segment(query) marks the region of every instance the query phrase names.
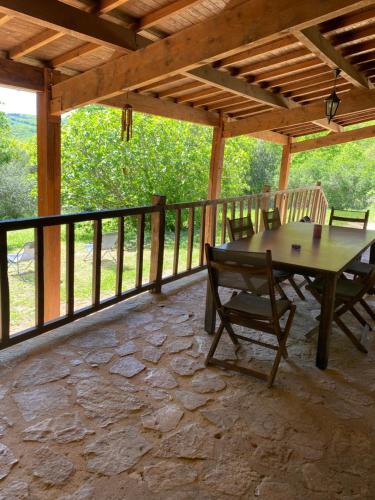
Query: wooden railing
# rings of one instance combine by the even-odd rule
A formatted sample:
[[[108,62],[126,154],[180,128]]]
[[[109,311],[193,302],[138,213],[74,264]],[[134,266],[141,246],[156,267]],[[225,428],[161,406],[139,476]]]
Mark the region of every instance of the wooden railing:
[[[283,223],[298,220],[307,214],[314,222],[323,223],[325,219],[327,201],[321,187],[318,185],[310,188],[270,192],[266,188],[262,194],[232,198],[200,201],[189,203],[165,204],[164,196],[155,196],[150,206],[26,219],[4,221],[0,222],[0,350],[61,326],[146,291],[160,292],[163,285],[205,269],[204,243],[219,244],[227,240],[226,219],[245,216],[251,213],[255,231],[262,230],[261,210],[279,206]],[[26,229],[34,231],[35,258],[34,264],[35,318],[34,326],[20,331],[11,332],[11,307],[8,262],[8,239],[11,232]],[[45,289],[45,279],[48,272],[45,263],[45,236],[51,227],[65,228],[65,265],[66,287],[65,313],[51,320],[45,321],[45,295],[54,291]],[[90,305],[75,308],[76,226],[80,223],[90,223],[93,227],[92,280]],[[117,240],[114,289],[109,297],[101,298],[103,223],[109,220],[116,221],[118,236]],[[127,236],[124,223],[132,225],[136,234],[134,286],[125,286],[123,278],[125,262],[124,253]],[[149,275],[145,275],[145,250],[149,256]]]

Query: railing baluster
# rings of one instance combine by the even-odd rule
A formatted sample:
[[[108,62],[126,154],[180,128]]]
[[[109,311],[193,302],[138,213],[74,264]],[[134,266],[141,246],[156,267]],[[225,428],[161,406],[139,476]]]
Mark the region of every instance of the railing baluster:
[[[223,203],[222,208],[222,217],[221,236],[221,242],[222,244],[225,243],[226,235],[226,227],[227,209],[227,203]]]
[[[201,212],[200,233],[200,246],[199,265],[201,266],[204,264],[205,260],[204,246],[205,244],[205,234],[206,214],[206,205],[201,206]]]
[[[236,203],[234,200],[231,205],[231,219],[235,219],[236,217]]]
[[[259,232],[259,217],[260,201],[260,197],[258,196],[256,196],[255,201],[255,232]]]
[[[93,249],[93,264],[92,287],[92,302],[95,306],[99,305],[100,301],[101,274],[101,258],[102,236],[102,220],[101,219],[94,221],[94,226]]]
[[[177,208],[176,212],[175,223],[175,233],[174,246],[173,267],[173,273],[175,276],[178,272],[179,257],[180,247],[180,242],[181,220],[181,210]]]
[[[217,205],[212,205],[212,217],[211,236],[212,246],[215,246],[216,242],[216,233],[217,215]]]
[[[243,218],[244,203],[242,199],[240,202],[240,213],[239,217],[242,218]]]
[[[43,326],[44,322],[44,226],[39,226],[34,230],[35,246],[35,318],[36,326],[39,327]]]
[[[145,217],[144,213],[138,215],[137,228],[137,250],[136,273],[136,284],[135,282],[136,288],[141,287],[143,278],[143,268],[144,246],[144,241],[145,221]]]
[[[194,245],[194,207],[190,207],[192,208],[189,208],[188,227],[188,238],[187,259],[187,270],[190,270],[192,266],[193,247]]]
[[[118,227],[117,248],[116,271],[116,294],[118,297],[121,296],[122,291],[123,275],[124,253],[124,217],[118,217]]]
[[[293,200],[294,204],[293,208],[292,219],[290,220],[295,221],[296,219],[296,213],[298,206],[299,202],[300,194],[299,192],[296,192]]]
[[[70,223],[66,225],[66,312],[68,316],[73,316],[74,310],[74,279],[75,257],[75,228],[74,223]]]
[[[10,308],[9,285],[8,271],[7,252],[7,232],[1,229],[0,234],[0,343],[6,343],[9,338],[10,326]]]

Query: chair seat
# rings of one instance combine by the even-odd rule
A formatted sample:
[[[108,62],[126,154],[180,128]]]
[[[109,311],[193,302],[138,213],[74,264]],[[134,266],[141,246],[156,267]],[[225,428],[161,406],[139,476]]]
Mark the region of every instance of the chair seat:
[[[360,293],[363,288],[363,284],[361,281],[348,279],[340,278],[337,283],[336,292],[336,296],[340,298],[346,299],[350,299],[356,297]],[[307,287],[308,289],[312,288],[316,290],[321,294],[323,290],[323,282],[321,279],[317,279]]]
[[[272,319],[272,311],[271,302],[269,299],[245,292],[242,292],[233,297],[223,305],[224,308],[233,309],[233,310],[258,316],[268,319]],[[289,301],[281,299],[276,302],[277,313],[280,318],[288,309],[290,305]]]
[[[372,264],[367,263],[359,261],[353,261],[345,270],[345,272],[361,276],[365,276],[369,274],[374,268],[374,265]]]

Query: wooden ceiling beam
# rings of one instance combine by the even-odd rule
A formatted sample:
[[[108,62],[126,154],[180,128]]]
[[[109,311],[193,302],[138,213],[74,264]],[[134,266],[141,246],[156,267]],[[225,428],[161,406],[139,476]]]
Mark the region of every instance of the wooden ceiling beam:
[[[297,107],[293,109],[279,111],[277,110],[265,113],[260,116],[229,123],[224,126],[224,133],[226,137],[248,134],[254,132],[270,130],[307,123],[324,118],[324,108],[320,100],[319,102]],[[346,114],[369,109],[375,108],[375,90],[369,90],[355,89],[346,94],[345,100],[343,99],[338,109],[336,117]]]
[[[92,52],[96,50],[102,46],[90,42],[76,48],[70,50],[60,55],[53,58],[49,63],[52,68],[56,68],[60,66],[64,66],[65,64],[74,60],[84,55]]]
[[[9,51],[9,58],[14,60],[23,57],[44,46],[64,36],[64,33],[50,29],[46,29],[41,32],[21,43]]]
[[[29,2],[22,0],[0,0],[0,10],[6,14],[14,16],[54,31],[58,31],[64,34],[71,35],[88,42],[95,43],[114,49],[122,49],[126,51],[131,51],[136,50],[145,46],[147,42],[144,38],[134,34],[134,31],[117,25],[109,21],[100,18],[96,15],[71,6],[57,0],[48,0],[48,5],[42,0],[34,0]]]
[[[12,17],[8,15],[0,13],[0,26],[4,25],[6,23],[12,19]]]
[[[234,77],[225,72],[214,69],[209,65],[192,70],[188,74],[202,82],[210,84],[218,88],[229,91],[234,94],[243,97],[249,98],[262,104],[266,104],[276,108],[286,108],[290,107],[289,100],[280,95],[275,94],[268,90],[263,89],[259,86],[248,83],[245,80]]]
[[[139,21],[137,28],[139,31],[144,30],[164,21],[170,17],[177,14],[186,9],[193,6],[202,0],[178,0],[163,6],[142,17]]]
[[[131,0],[99,0],[99,8],[98,6],[97,12],[101,14],[105,14],[119,7],[124,5],[130,1]]]
[[[218,126],[220,122],[220,117],[218,113],[208,112],[204,110],[192,108],[191,106],[178,104],[167,100],[162,100],[149,96],[139,94],[132,92],[131,92],[102,101],[101,104],[102,104],[114,107],[123,108],[125,104],[129,104],[133,106],[134,110],[144,113],[180,120],[187,121],[203,125],[214,126]]]
[[[328,130],[335,133],[342,132],[343,128],[339,125],[333,121],[331,120],[329,124],[327,118],[321,118],[323,119],[316,120],[312,120],[311,124],[312,123],[320,127],[321,128]]]
[[[284,145],[288,144],[290,140],[288,136],[283,134],[278,133],[276,132],[268,131],[266,132],[256,132],[258,133],[248,134],[252,137],[263,140],[272,142],[277,144]]]
[[[23,90],[40,91],[44,91],[44,72],[42,68],[36,67],[30,65],[12,61],[5,59],[0,59],[0,85],[3,85],[18,88]]]
[[[296,153],[310,150],[354,141],[359,140],[371,138],[375,137],[375,125],[348,131],[345,131],[338,134],[330,134],[326,136],[302,141],[293,143],[291,147],[291,153]]]
[[[357,87],[364,88],[370,88],[373,86],[366,77],[360,72],[346,59],[342,55],[320,32],[317,27],[311,27],[301,31],[297,31],[295,35],[304,45],[307,48],[326,64],[333,69],[340,68],[342,76],[352,84]]]
[[[143,49],[119,58],[71,79],[68,85],[58,84],[53,87],[52,113],[59,114],[79,106],[118,95],[124,91],[130,91],[141,85],[158,81],[163,77],[172,76],[182,71],[189,71],[199,66],[202,60],[207,63],[240,52],[244,49],[278,38],[282,32],[301,30],[374,3],[375,0],[315,0],[313,4],[294,0],[278,0],[278,16],[269,16],[268,7],[262,0],[253,1],[247,0],[240,4],[224,10],[219,14],[148,46]],[[25,8],[26,3],[19,0],[0,0],[0,6],[16,2],[18,10],[20,3]],[[43,14],[34,12],[36,18]],[[56,4],[66,5],[53,0]]]

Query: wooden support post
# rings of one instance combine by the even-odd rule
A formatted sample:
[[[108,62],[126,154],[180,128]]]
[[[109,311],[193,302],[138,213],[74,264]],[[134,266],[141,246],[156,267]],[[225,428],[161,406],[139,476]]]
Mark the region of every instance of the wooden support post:
[[[155,282],[155,286],[152,290],[152,293],[161,293],[161,283],[163,268],[163,264],[165,236],[165,210],[160,210],[162,211],[151,213],[151,251],[150,274],[150,282]],[[166,197],[159,195],[153,195],[152,200],[152,205],[163,206],[166,204]]]
[[[313,203],[311,214],[311,218],[313,222],[318,222],[317,219],[318,214],[319,202],[321,195],[321,183],[319,180],[316,185],[320,188],[316,190],[314,194],[314,198]]]
[[[288,186],[289,174],[290,170],[291,158],[291,141],[289,137],[288,142],[283,146],[279,177],[279,190],[286,190]],[[284,220],[284,213],[286,208],[285,205],[285,196],[283,195],[280,200],[279,208],[281,220]]]
[[[210,167],[207,199],[212,200],[216,199],[220,196],[221,190],[221,184],[223,165],[224,158],[225,140],[223,136],[223,122],[219,126],[214,128],[213,134]],[[205,241],[212,245],[216,242],[213,241],[213,219],[214,211],[212,206],[208,206],[206,212],[205,237]]]
[[[59,117],[52,117],[49,112],[50,100],[51,70],[45,70],[44,76],[45,82],[44,92],[37,92],[37,140],[38,162],[38,215],[43,216],[60,214],[61,208],[61,121]],[[44,294],[45,298],[44,309],[44,320],[47,321],[60,316],[60,292],[61,258],[60,225],[44,229]]]

